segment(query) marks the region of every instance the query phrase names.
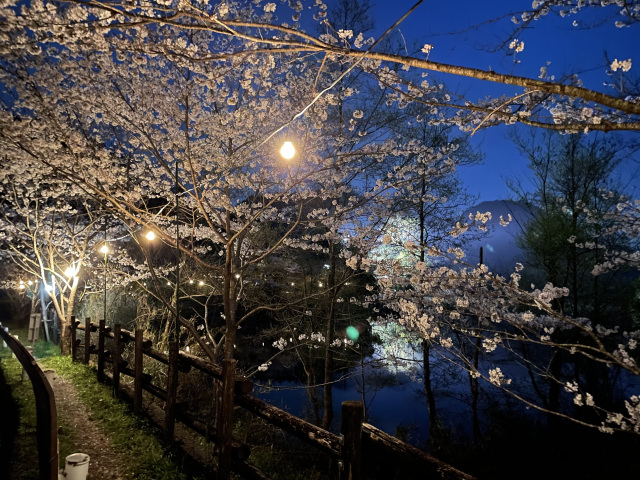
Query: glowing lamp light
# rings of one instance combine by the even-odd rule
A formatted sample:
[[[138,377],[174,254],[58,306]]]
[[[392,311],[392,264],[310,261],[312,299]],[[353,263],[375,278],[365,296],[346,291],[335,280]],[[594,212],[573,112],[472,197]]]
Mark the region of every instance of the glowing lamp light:
[[[69,278],[74,277],[77,275],[77,269],[72,265],[71,265],[64,271],[65,276]]]
[[[156,238],[156,234],[152,231],[150,229],[150,231],[146,233],[145,237],[150,241],[152,241]]]
[[[100,252],[105,253],[103,254],[107,254],[109,250],[106,244],[105,244],[100,248]]]
[[[289,141],[286,141],[281,148],[280,153],[282,157],[288,160],[292,159],[295,155],[296,152],[293,143]]]
[[[357,328],[353,326],[348,326],[346,329],[346,334],[349,339],[354,342],[358,340],[359,336],[359,332]]]

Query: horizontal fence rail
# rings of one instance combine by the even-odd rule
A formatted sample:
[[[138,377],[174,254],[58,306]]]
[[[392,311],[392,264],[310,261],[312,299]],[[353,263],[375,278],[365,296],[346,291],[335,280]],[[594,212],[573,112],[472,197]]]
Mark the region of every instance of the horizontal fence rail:
[[[39,480],[58,480],[57,414],[54,393],[45,375],[29,351],[0,324],[0,336],[14,354],[23,367],[31,382],[35,397],[37,422],[36,426],[39,470]]]
[[[231,470],[250,480],[266,480],[270,478],[245,461],[250,456],[250,447],[229,436],[233,423],[233,407],[238,406],[299,439],[338,461],[339,479],[359,480],[365,478],[385,478],[386,473],[376,471],[378,460],[383,458],[391,464],[410,466],[421,472],[420,478],[474,480],[471,476],[402,441],[364,422],[364,408],[361,402],[343,402],[341,435],[337,435],[314,425],[268,403],[249,395],[253,389],[253,383],[244,376],[236,374],[235,361],[225,361],[222,367],[209,361],[179,350],[177,342],[170,342],[168,354],[152,348],[152,340],[144,339],[142,330],[132,332],[121,328],[119,324],[109,327],[101,320],[97,326],[87,318],[83,324],[75,319],[71,322],[72,356],[75,362],[82,346],[82,362],[88,363],[92,354],[97,357],[97,378],[105,382],[105,364],[111,365],[111,380],[115,393],[124,392],[133,397],[134,411],[139,414],[142,409],[142,390],[165,402],[165,441],[173,440],[175,420],[216,444],[218,448],[218,474]],[[186,404],[177,398],[178,372],[188,373],[192,369],[205,373],[219,383],[216,410],[218,414],[217,430],[210,427],[186,411]],[[145,355],[167,366],[167,380],[164,386],[153,385],[151,375],[143,373]],[[123,344],[134,343],[134,366],[121,359]],[[119,383],[121,374],[134,378],[133,388]],[[105,350],[106,338],[112,339],[113,347]],[[92,343],[92,333],[98,333],[97,346]],[[230,390],[226,388],[225,378],[233,386]],[[226,458],[230,465],[222,465]]]

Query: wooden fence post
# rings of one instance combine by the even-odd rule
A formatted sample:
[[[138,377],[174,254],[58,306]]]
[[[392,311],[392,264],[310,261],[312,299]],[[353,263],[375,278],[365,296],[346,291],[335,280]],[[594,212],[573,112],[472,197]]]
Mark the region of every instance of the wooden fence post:
[[[117,322],[114,326],[114,347],[112,355],[112,365],[113,387],[113,391],[114,397],[118,395],[120,384],[120,373],[121,343],[121,324]]]
[[[142,409],[142,385],[143,363],[143,330],[137,329],[135,331],[134,362],[134,413],[140,413]]]
[[[344,470],[344,480],[360,480],[362,476],[362,428],[364,417],[364,412],[363,403],[356,401],[346,401],[342,403],[342,425],[341,432],[344,439],[344,443],[342,449],[342,458]]]
[[[71,343],[71,352],[72,362],[76,362],[77,347],[76,340],[77,336],[76,323],[76,318],[72,314],[71,319],[70,325]]]
[[[100,319],[98,332],[99,336],[98,341],[98,363],[97,378],[99,382],[104,382],[105,376],[104,372],[105,356],[104,348],[105,346],[105,331],[106,321]]]
[[[216,474],[216,480],[229,480],[231,472],[231,449],[233,428],[234,396],[236,365],[236,359],[224,359],[222,370],[222,385],[218,405],[217,433],[218,437],[218,470]]]
[[[84,352],[84,356],[83,363],[88,364],[90,359],[90,355],[91,333],[91,321],[89,316],[85,320],[85,329]]]
[[[178,378],[178,342],[173,341],[169,343],[169,360],[168,364],[166,397],[165,416],[165,421],[164,440],[166,445],[173,441],[175,425],[175,409]]]

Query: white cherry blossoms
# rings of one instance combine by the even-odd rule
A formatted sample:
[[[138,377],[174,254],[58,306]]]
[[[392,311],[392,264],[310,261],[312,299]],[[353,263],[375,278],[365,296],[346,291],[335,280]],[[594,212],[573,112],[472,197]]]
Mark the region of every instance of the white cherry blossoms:
[[[511,384],[511,379],[507,379],[499,367],[489,370],[489,379],[490,383],[498,387],[499,387]]]
[[[631,68],[632,64],[632,60],[631,59],[623,60],[613,59],[615,60],[611,63],[610,67],[614,72],[620,70],[623,72],[628,72]]]
[[[509,49],[514,51],[514,53],[519,53],[523,51],[525,46],[524,41],[518,41],[518,39],[513,39],[509,45]]]

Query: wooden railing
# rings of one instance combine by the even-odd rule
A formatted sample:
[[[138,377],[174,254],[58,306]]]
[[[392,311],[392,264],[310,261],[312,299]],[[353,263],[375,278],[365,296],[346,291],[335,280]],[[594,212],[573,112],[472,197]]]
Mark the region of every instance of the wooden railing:
[[[57,414],[54,393],[46,377],[29,351],[0,324],[0,336],[11,350],[22,365],[32,384],[35,397],[37,422],[36,429],[38,453],[39,475],[39,480],[58,480],[57,419]]]
[[[123,391],[120,380],[121,374],[134,378],[132,395],[135,413],[142,412],[142,390],[165,402],[164,436],[167,443],[173,439],[176,420],[218,444],[218,474],[232,470],[248,479],[264,480],[269,478],[246,461],[250,454],[250,448],[231,437],[234,406],[238,406],[291,434],[337,460],[340,479],[358,480],[365,478],[385,478],[383,474],[375,474],[380,459],[415,468],[423,479],[453,479],[470,480],[474,478],[370,425],[363,422],[364,410],[361,402],[343,402],[341,435],[329,432],[250,395],[254,385],[250,380],[236,373],[235,360],[225,361],[222,367],[178,349],[178,342],[170,342],[168,354],[154,350],[151,340],[144,339],[141,329],[131,332],[116,324],[112,329],[101,320],[97,326],[88,319],[82,324],[74,319],[71,323],[72,357],[75,362],[82,352],[82,363],[88,363],[92,355],[97,356],[97,378],[103,383],[106,377],[105,364],[111,364],[111,382],[115,393]],[[186,372],[196,369],[210,376],[221,384],[215,408],[218,413],[217,430],[213,432],[202,422],[175,406],[180,403],[176,396],[178,384],[178,371]],[[144,373],[145,356],[167,365],[167,381],[161,386],[153,384],[151,376]],[[121,359],[124,343],[134,342],[133,369]],[[112,348],[105,349],[106,338],[112,339]],[[93,342],[92,333],[97,334],[97,347]],[[230,393],[224,399],[225,391]]]

